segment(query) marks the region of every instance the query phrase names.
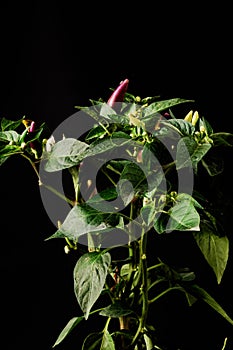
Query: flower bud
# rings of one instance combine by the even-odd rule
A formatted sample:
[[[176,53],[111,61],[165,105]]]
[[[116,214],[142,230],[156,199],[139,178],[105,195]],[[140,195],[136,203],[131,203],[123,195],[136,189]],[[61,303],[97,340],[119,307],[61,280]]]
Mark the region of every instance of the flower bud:
[[[23,150],[26,146],[26,143],[24,142],[21,143],[21,147]]]
[[[201,125],[200,128],[200,132],[203,133],[207,130],[205,128],[204,125]]]
[[[190,122],[192,122],[193,112],[191,109],[185,117],[184,120]]]
[[[65,245],[64,250],[66,254],[69,254],[70,252],[70,247],[67,245]]]
[[[195,126],[199,118],[199,115],[197,111],[195,111],[192,117],[192,121],[191,122],[193,126]]]

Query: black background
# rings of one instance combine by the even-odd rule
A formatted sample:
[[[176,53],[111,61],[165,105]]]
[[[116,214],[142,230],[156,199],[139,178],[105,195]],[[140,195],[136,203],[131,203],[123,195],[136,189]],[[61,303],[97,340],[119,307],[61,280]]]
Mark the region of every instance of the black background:
[[[181,97],[195,100],[195,108],[211,123],[215,130],[233,132],[232,111],[232,68],[231,35],[232,27],[229,7],[204,7],[191,2],[184,7],[176,3],[128,3],[120,2],[103,5],[97,3],[47,2],[32,1],[27,3],[21,2],[8,2],[1,5],[0,24],[1,65],[0,70],[0,117],[16,120],[25,115],[39,123],[46,121],[52,130],[76,111],[74,105],[89,105],[89,98],[109,98],[111,88],[117,87],[121,80],[129,78],[128,91],[141,97],[159,95],[163,98]],[[50,350],[59,333],[69,319],[80,314],[73,292],[72,272],[76,257],[64,255],[64,242],[53,240],[44,243],[45,238],[51,235],[55,229],[42,206],[36,176],[23,160],[11,159],[2,166],[0,174],[1,226],[1,347],[7,350],[16,348]],[[228,323],[208,311],[202,313],[197,307],[190,318],[175,321],[180,311],[175,310],[175,317],[167,322],[167,335],[170,339],[170,349],[190,350],[195,349],[220,350],[225,336],[229,336],[229,350],[232,331]],[[230,315],[233,316],[231,295],[232,257],[230,257],[228,267],[221,286],[216,286],[208,269],[203,269],[202,282],[211,287]],[[79,334],[77,333],[57,348],[62,349],[80,349]],[[224,180],[224,191],[231,190],[231,178],[229,174]],[[178,341],[185,338],[183,346]],[[80,332],[87,332],[87,325]],[[228,156],[229,163],[232,158],[231,152]]]

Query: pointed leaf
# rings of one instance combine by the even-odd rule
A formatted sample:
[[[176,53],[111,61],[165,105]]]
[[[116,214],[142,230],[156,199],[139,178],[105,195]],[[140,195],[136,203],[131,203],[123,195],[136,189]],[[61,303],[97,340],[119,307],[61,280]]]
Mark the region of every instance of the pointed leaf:
[[[226,268],[227,263],[229,254],[229,241],[226,236],[220,237],[212,232],[207,225],[202,224],[200,232],[194,232],[193,234],[196,241],[201,251],[208,263],[212,268],[215,274],[217,279],[217,283],[220,284],[223,274]]]
[[[142,192],[146,190],[148,186],[147,185],[147,181],[146,176],[143,171],[137,164],[129,162],[124,168],[121,174],[119,183],[117,189],[122,196],[125,197],[125,202],[128,203],[128,197],[133,197],[132,191],[133,192]],[[122,181],[122,180],[126,180],[127,181]]]
[[[117,301],[112,304],[111,304],[100,311],[99,315],[110,317],[117,318],[128,315],[134,312],[133,311],[132,309],[131,309],[126,305],[120,301]]]
[[[205,302],[218,313],[232,325],[233,325],[233,320],[226,312],[216,300],[206,291],[197,285],[194,285],[188,286],[185,285],[182,287],[195,297],[204,301]]]
[[[103,335],[103,332],[97,332],[93,333],[90,333],[85,339],[83,343],[82,348],[81,350],[100,350],[101,343]]]
[[[52,172],[60,170],[71,167],[80,163],[81,160],[83,159],[85,150],[89,147],[86,143],[80,141],[72,138],[67,138],[62,140],[55,143],[50,153],[48,153],[48,159],[44,167],[47,172]]]
[[[155,215],[154,224],[154,228],[157,233],[161,234],[165,232],[166,232],[167,228],[167,223],[169,219],[169,215],[165,213],[158,213]]]
[[[20,154],[22,151],[21,147],[20,147],[16,145],[11,145],[7,144],[6,146],[2,147],[0,147],[0,165],[1,165],[12,155],[16,154]]]
[[[228,146],[232,147],[233,145],[233,135],[232,133],[220,132],[219,133],[215,133],[210,135],[210,136],[214,143],[214,146]]]
[[[9,120],[3,117],[2,119],[1,117],[1,130],[3,131],[10,130],[14,130],[20,126],[24,118],[24,117],[16,121]]]
[[[116,211],[116,209],[114,205],[113,206],[112,201],[117,199],[118,195],[118,194],[115,187],[113,188],[108,188],[95,195],[86,201],[86,204],[90,205],[91,207],[103,212],[108,213],[112,213]]]
[[[107,329],[105,330],[104,331],[103,336],[101,344],[100,350],[114,350],[116,349],[112,337]]]
[[[13,130],[9,130],[9,131],[0,132],[0,141],[8,142],[12,142],[16,143],[20,140],[20,136],[17,132]]]
[[[108,271],[111,261],[111,257],[109,253],[90,252],[85,254],[79,258],[74,269],[74,289],[77,300],[83,312],[86,320],[88,317],[91,309],[94,304],[100,295],[103,289]]]
[[[146,225],[150,225],[154,220],[156,212],[157,212],[154,204],[152,203],[145,205],[141,208],[140,213],[142,217],[142,218]]]
[[[129,135],[123,132],[114,132],[111,137],[105,137],[104,139],[98,140],[92,143],[91,144],[89,148],[85,152],[85,157],[92,157],[108,151],[113,150],[119,147],[121,147],[129,143],[130,139],[131,140]]]
[[[194,206],[200,209],[203,209],[203,206],[195,199],[190,195],[186,193],[178,193],[176,199],[176,201],[182,201],[187,200],[191,202]]]
[[[110,116],[116,114],[116,111],[107,103],[103,103],[101,106],[99,114],[100,114],[100,116],[107,118],[105,119],[110,119]]]
[[[92,207],[85,204],[81,205],[77,205],[73,207],[60,227],[50,238],[62,238],[66,237],[74,241],[77,241],[79,237],[87,233],[92,232],[96,232],[104,230],[110,226],[104,222],[110,214],[104,214],[98,211]]]
[[[203,166],[207,171],[210,176],[215,176],[221,173],[224,169],[224,160],[216,157],[211,157],[211,158],[207,156],[205,159],[201,159],[202,164]]]
[[[166,231],[172,231],[176,230],[180,231],[193,230],[199,230],[200,218],[200,217],[197,211],[191,201],[185,200],[184,201],[176,203],[168,212],[168,213],[170,217],[166,226]]]
[[[93,128],[92,128],[87,135],[85,139],[87,141],[99,138],[102,138],[107,132],[102,126],[98,126]]]
[[[172,128],[174,130],[179,134],[183,136],[189,136],[193,135],[195,131],[195,127],[189,122],[188,122],[183,119],[170,119],[167,121],[162,121],[161,124],[168,127]]]
[[[181,138],[177,145],[176,162],[176,166],[177,170],[181,169],[185,167],[192,167],[194,170],[194,172],[197,172],[197,166],[199,162],[209,150],[212,146],[208,143],[204,143],[200,144],[196,142],[193,138],[187,136],[182,138]]]
[[[126,207],[133,199],[134,197],[134,189],[131,182],[129,180],[125,179],[120,179],[117,184],[117,188],[116,186],[117,191],[123,202]]]
[[[193,100],[189,100],[178,98],[174,98],[172,99],[164,100],[151,103],[149,106],[144,109],[144,114],[142,118],[143,119],[147,117],[156,113],[170,109],[172,107],[183,103],[194,102]]]
[[[54,347],[61,343],[64,339],[84,318],[84,316],[80,316],[82,317],[74,317],[70,320],[69,321],[64,328],[58,337],[56,341],[53,346]]]

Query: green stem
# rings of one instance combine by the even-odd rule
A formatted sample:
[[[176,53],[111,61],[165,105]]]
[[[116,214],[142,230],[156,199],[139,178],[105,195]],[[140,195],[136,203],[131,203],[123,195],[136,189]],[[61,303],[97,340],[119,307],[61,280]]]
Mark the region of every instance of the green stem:
[[[148,287],[148,291],[156,285],[162,282],[166,281],[166,279],[164,278],[160,278],[162,279],[159,279],[155,281]]]
[[[117,174],[117,175],[121,175],[121,172],[116,169],[109,164],[108,163],[106,167],[110,170]]]
[[[110,324],[111,317],[108,317],[108,318],[105,325],[104,330],[104,332],[108,330],[109,322]]]
[[[36,174],[38,178],[39,182],[40,185],[41,183],[40,176],[35,164],[32,160],[23,153],[21,155],[26,159],[28,160]]]
[[[175,290],[181,290],[181,287],[171,287],[167,289],[152,299],[147,302],[150,304],[151,304],[157,300],[161,297],[168,293],[169,292]]]
[[[74,206],[74,202],[68,198],[64,195],[57,191],[56,189],[49,185],[43,184],[45,183],[40,183],[40,185],[45,187],[45,188],[49,190],[60,198],[67,202],[69,204],[73,207]]]
[[[28,157],[24,154],[22,154],[23,157],[28,160],[36,174],[38,178],[39,184],[41,186],[43,186],[49,190],[60,198],[64,200],[68,203],[73,206],[74,204],[74,202],[67,197],[62,194],[55,189],[51,186],[43,183],[42,182],[40,178],[40,176],[35,163]]]
[[[91,315],[97,313],[98,311],[98,313],[104,309],[102,308],[97,309],[92,311],[91,310],[89,314]]]
[[[102,167],[101,170],[102,172],[114,186],[115,188],[117,185],[114,181],[105,170],[104,171]]]
[[[144,331],[146,324],[149,303],[148,298],[148,285],[147,264],[146,248],[147,244],[147,236],[143,229],[140,242],[140,257],[139,268],[141,273],[141,277],[139,281],[138,280],[139,283],[141,279],[141,287],[140,287],[142,295],[142,309],[141,316],[139,322],[138,328],[135,334],[131,344],[132,345],[136,344],[137,340],[140,335]]]
[[[227,337],[226,339],[225,337],[223,346],[221,350],[224,350],[226,346],[227,341]]]
[[[75,199],[76,203],[78,202],[79,198],[78,199],[79,195],[79,186],[78,182],[79,176],[79,172],[77,168],[77,166],[74,166],[68,169],[72,177],[73,184],[75,196]]]
[[[164,265],[164,263],[158,263],[158,264],[148,267],[147,271],[149,272],[150,270],[155,269]]]
[[[130,224],[129,225],[129,238],[128,247],[130,264],[130,268],[129,268],[127,284],[125,289],[124,294],[126,297],[127,298],[130,293],[132,286],[133,281],[136,270],[137,265],[136,256],[136,244],[135,240],[132,240],[132,228]],[[133,203],[131,203],[130,208],[130,220],[133,220],[134,214],[134,207]]]

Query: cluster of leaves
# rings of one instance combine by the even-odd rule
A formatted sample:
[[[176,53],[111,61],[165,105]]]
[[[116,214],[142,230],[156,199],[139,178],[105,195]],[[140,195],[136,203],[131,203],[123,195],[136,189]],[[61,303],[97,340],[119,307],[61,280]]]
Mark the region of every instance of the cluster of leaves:
[[[161,349],[153,325],[147,322],[150,308],[153,303],[172,291],[181,291],[191,306],[197,299],[201,299],[233,325],[233,321],[213,297],[196,283],[195,272],[186,269],[181,271],[167,264],[157,255],[150,266],[147,257],[150,248],[148,233],[163,235],[184,231],[193,236],[207,262],[213,270],[219,285],[226,267],[229,253],[229,243],[227,235],[220,229],[217,219],[209,210],[205,197],[195,188],[193,179],[199,176],[199,168],[202,167],[210,177],[216,176],[223,170],[221,160],[214,157],[214,150],[220,147],[232,147],[233,135],[224,132],[215,133],[206,119],[191,111],[181,118],[176,118],[171,109],[179,105],[193,101],[177,98],[159,101],[157,97],[142,99],[126,93],[124,102],[113,108],[103,101],[92,101],[92,107],[76,107],[94,119],[94,125],[82,139],[67,137],[57,141],[43,138],[46,128],[44,123],[31,134],[24,118],[17,121],[1,119],[0,146],[0,160],[1,164],[12,155],[19,155],[29,160],[38,177],[40,186],[46,186],[41,179],[38,169],[40,162],[46,172],[68,171],[72,179],[73,187],[73,200],[67,200],[72,206],[68,215],[49,239],[60,238],[66,241],[65,252],[72,250],[82,252],[74,268],[74,292],[83,314],[72,318],[62,331],[55,342],[54,347],[61,343],[80,322],[87,320],[98,313],[101,318],[106,317],[105,327],[98,332],[89,334],[83,342],[82,350],[93,349],[109,350],[124,349]],[[127,252],[128,256],[114,260],[111,255],[117,245]],[[100,170],[97,183],[91,176],[93,172],[87,172],[88,168]],[[103,305],[95,309],[96,301],[104,295]],[[186,188],[179,185],[180,179],[188,179]],[[23,123],[25,127],[23,131],[19,132]],[[115,319],[120,320],[117,328]]]

